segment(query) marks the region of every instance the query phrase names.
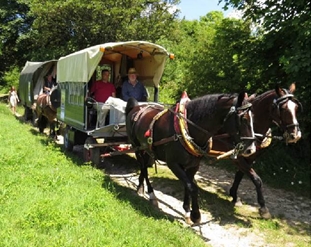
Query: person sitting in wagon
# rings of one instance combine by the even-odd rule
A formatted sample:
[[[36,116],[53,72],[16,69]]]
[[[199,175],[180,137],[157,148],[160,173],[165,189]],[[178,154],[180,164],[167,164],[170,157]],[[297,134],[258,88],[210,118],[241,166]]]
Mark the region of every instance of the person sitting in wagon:
[[[148,95],[147,91],[143,84],[139,81],[137,79],[138,73],[137,73],[135,68],[130,68],[128,71],[128,80],[123,83],[122,90],[122,97],[124,101],[128,101],[128,99],[132,97],[136,99],[138,101],[143,102],[147,101]]]
[[[105,125],[105,120],[108,112],[110,108],[105,103],[109,97],[116,97],[116,90],[113,84],[109,82],[110,73],[109,70],[105,69],[103,70],[102,71],[102,79],[94,82],[91,87],[90,92],[90,96],[94,98],[97,103],[97,127],[101,127]]]
[[[50,95],[50,93],[53,87],[56,86],[56,82],[53,78],[52,74],[48,74],[46,77],[46,78],[43,88],[43,93],[48,94],[46,95]]]

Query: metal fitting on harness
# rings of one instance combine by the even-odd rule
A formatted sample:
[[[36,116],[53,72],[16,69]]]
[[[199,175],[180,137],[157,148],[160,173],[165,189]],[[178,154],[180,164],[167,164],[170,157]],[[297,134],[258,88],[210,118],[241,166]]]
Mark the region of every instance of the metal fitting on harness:
[[[230,157],[232,159],[237,159],[238,154],[244,149],[244,144],[240,142],[240,143],[237,144],[234,150],[234,151]]]
[[[153,141],[153,138],[152,137],[148,137],[147,139],[147,143],[150,145],[152,145]]]

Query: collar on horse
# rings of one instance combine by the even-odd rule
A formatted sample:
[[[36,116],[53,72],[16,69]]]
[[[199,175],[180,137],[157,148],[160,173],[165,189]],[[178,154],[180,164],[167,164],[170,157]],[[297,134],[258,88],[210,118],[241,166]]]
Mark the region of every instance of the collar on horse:
[[[144,136],[147,138],[147,142],[150,150],[152,150],[152,146],[156,146],[164,144],[168,142],[175,141],[179,140],[186,150],[191,154],[197,157],[201,157],[205,153],[206,153],[211,149],[212,143],[212,139],[210,138],[204,148],[199,147],[193,140],[193,138],[189,135],[187,121],[187,115],[185,107],[186,103],[190,101],[186,92],[185,91],[182,95],[180,102],[176,104],[174,115],[174,128],[176,133],[172,136],[165,138],[155,142],[153,142],[153,127],[155,122],[166,113],[170,109],[164,109],[156,114],[151,122],[147,131],[146,131]],[[138,113],[145,110],[143,107],[137,114],[137,118],[141,114]],[[206,132],[203,128],[202,131]],[[138,120],[135,116],[136,121]],[[198,125],[197,127],[201,129]]]
[[[189,134],[187,120],[186,122],[187,116],[187,111],[185,106],[190,100],[186,92],[183,92],[180,102],[176,104],[174,119],[174,128],[177,135],[181,135],[180,142],[189,153],[197,157],[201,157],[202,155],[210,150],[212,146],[212,138],[209,138],[204,148],[199,147],[193,140],[193,139]]]

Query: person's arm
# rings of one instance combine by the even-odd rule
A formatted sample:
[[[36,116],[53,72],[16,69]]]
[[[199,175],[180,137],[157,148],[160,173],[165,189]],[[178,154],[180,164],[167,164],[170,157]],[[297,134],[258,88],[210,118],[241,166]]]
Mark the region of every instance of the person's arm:
[[[111,96],[115,98],[116,98],[116,90],[115,86],[111,83],[112,87],[112,91]]]
[[[122,90],[122,97],[124,101],[127,101],[129,98],[128,91],[127,90],[126,83],[127,82],[123,83]]]
[[[148,97],[148,93],[144,85],[141,83],[142,87],[142,101],[147,101]]]

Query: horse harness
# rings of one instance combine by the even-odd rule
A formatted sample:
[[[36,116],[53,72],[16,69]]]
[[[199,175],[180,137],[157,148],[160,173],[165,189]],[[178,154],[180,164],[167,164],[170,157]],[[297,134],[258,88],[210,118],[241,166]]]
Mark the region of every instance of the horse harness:
[[[209,138],[203,148],[195,143],[193,139],[189,134],[188,127],[187,123],[189,123],[197,128],[206,134],[210,134],[208,131],[202,128],[187,118],[186,103],[190,101],[185,91],[182,95],[180,102],[176,104],[175,110],[156,105],[147,105],[141,108],[134,114],[132,118],[134,123],[138,121],[149,109],[153,109],[160,110],[153,118],[149,125],[149,129],[145,132],[144,136],[147,140],[149,150],[147,151],[146,148],[138,148],[141,150],[145,150],[150,154],[148,155],[153,156],[151,152],[153,147],[165,144],[169,142],[176,141],[180,141],[184,148],[191,154],[197,157],[201,157],[203,156],[210,157],[220,153],[217,151],[211,150],[212,146],[212,137]],[[153,127],[156,121],[169,111],[174,114],[174,128],[176,133],[170,137],[164,138],[158,141],[153,142]],[[245,106],[236,109],[235,105],[231,107],[224,120],[225,123],[231,114],[236,113],[237,110],[247,110],[251,107],[250,103]],[[236,154],[237,153],[244,148],[238,145],[235,149]],[[248,137],[244,137],[245,139]],[[132,127],[133,128],[135,124]]]

